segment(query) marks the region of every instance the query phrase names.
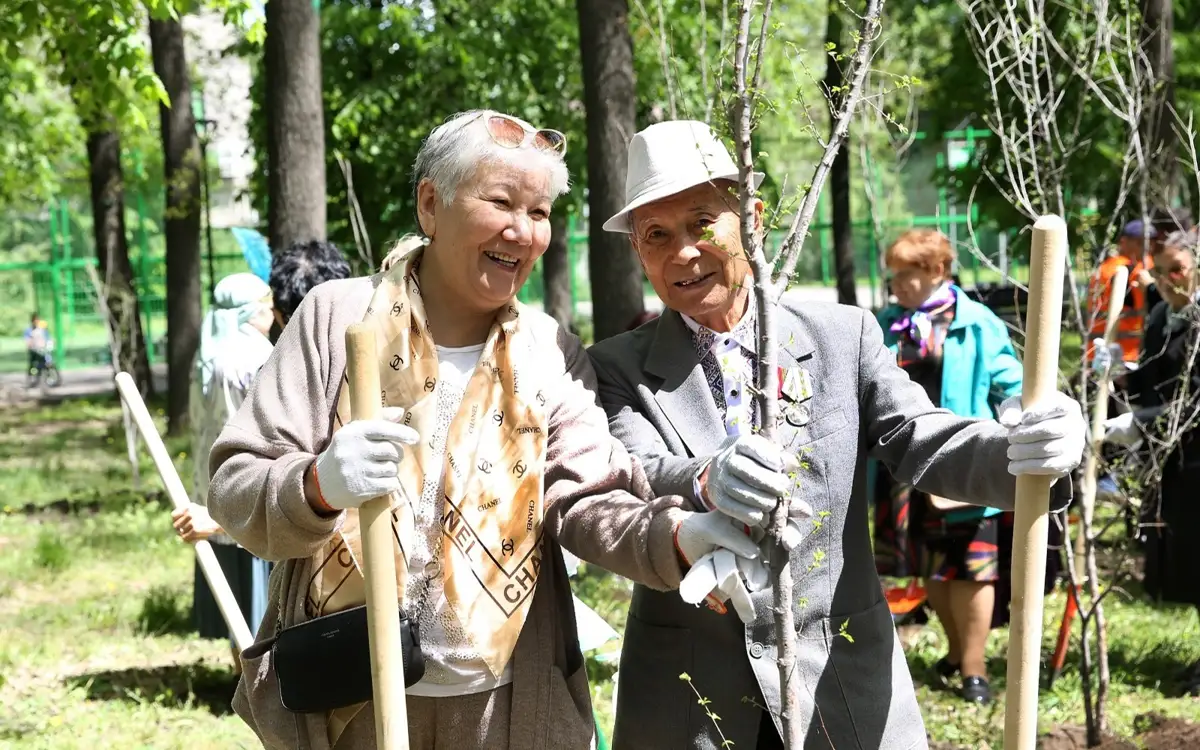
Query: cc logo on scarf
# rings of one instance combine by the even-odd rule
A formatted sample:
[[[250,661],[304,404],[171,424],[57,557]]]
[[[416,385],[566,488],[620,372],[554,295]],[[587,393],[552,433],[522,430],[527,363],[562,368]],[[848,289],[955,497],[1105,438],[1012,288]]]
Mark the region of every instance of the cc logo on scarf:
[[[526,464],[522,461],[518,460],[512,468],[512,473],[519,478],[523,478],[524,475],[527,470]]]
[[[397,302],[392,305],[391,312],[393,316],[398,316],[402,314],[404,309],[404,302]]]
[[[434,392],[436,385],[436,380],[431,377],[427,377],[424,383],[424,391],[430,393]]]
[[[504,421],[504,411],[498,411],[493,414],[492,419],[498,427],[502,426]]]
[[[489,460],[484,459],[480,459],[477,465],[479,471],[485,474],[491,474],[492,465]]]
[[[390,362],[390,366],[393,370],[398,371],[403,363],[403,359],[398,355],[394,355]]]

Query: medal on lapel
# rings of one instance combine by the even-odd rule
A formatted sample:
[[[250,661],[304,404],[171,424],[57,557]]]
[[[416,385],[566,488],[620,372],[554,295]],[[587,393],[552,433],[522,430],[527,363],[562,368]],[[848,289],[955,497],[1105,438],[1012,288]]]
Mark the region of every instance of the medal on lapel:
[[[808,423],[810,419],[810,414],[808,408],[802,404],[789,404],[784,409],[784,418],[790,425],[797,428],[802,427]]]
[[[797,428],[806,425],[810,419],[810,411],[804,402],[812,398],[813,392],[811,378],[807,370],[797,367],[792,368],[780,368],[780,396],[786,402],[781,405],[784,418],[789,425]]]
[[[781,384],[780,393],[790,401],[794,403],[805,401],[811,398],[813,394],[811,379],[807,371],[802,368],[781,368]]]

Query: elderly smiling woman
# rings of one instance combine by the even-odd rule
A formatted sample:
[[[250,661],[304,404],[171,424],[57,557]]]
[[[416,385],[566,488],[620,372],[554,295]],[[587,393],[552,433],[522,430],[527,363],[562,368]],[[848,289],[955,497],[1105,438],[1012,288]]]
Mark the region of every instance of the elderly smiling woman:
[[[356,612],[365,601],[356,508],[372,496],[392,495],[401,617],[417,629],[424,676],[407,687],[410,740],[413,748],[588,748],[593,741],[590,701],[560,543],[594,537],[592,559],[614,557],[612,568],[662,589],[678,586],[681,571],[670,540],[682,498],[652,499],[642,470],[611,437],[594,395],[594,375],[579,341],[547,316],[514,300],[549,241],[551,203],[567,189],[564,137],[500,113],[461,113],[432,131],[415,163],[417,211],[422,233],[378,276],[325,283],[306,296],[242,408],[212,448],[212,514],[236,541],[266,559],[286,561],[273,574],[269,610],[254,647],[242,654],[244,670],[233,705],[269,748],[372,748],[375,740],[369,684],[346,685],[352,670],[321,663],[329,649],[322,645],[288,661],[275,639],[317,618]],[[363,320],[377,331],[384,409],[381,419],[349,422],[344,334],[349,324]],[[360,624],[361,643],[351,649],[360,662],[368,647]],[[309,696],[299,709],[295,695]]]

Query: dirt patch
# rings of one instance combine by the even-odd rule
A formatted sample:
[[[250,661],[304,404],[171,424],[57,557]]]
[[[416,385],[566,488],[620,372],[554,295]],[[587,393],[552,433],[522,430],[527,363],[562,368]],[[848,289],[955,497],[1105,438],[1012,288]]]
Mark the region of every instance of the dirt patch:
[[[1040,738],[1038,745],[1039,750],[1086,750],[1088,747],[1085,727],[1076,726],[1058,727]],[[1137,750],[1137,746],[1128,740],[1114,737],[1108,737],[1095,750]]]
[[[1177,718],[1166,718],[1156,715],[1149,715],[1138,718],[1139,725],[1144,719],[1150,727],[1138,735],[1146,750],[1180,750],[1184,748],[1200,748],[1200,724]]]
[[[1095,750],[1137,750],[1141,748],[1148,750],[1185,750],[1200,747],[1200,724],[1182,719],[1164,717],[1154,714],[1140,716],[1134,721],[1139,730],[1136,736],[1137,744],[1130,740],[1109,736]],[[1042,737],[1038,744],[1039,750],[1085,750],[1087,746],[1085,728],[1078,726],[1068,726],[1055,729]]]

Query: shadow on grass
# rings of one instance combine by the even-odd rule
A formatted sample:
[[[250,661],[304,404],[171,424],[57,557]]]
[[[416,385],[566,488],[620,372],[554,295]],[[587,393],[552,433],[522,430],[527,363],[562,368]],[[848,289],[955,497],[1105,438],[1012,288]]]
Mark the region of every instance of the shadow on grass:
[[[1150,650],[1142,649],[1130,650],[1122,643],[1109,645],[1109,667],[1112,681],[1160,691],[1164,697],[1173,698],[1185,697],[1184,692],[1186,674],[1189,664],[1187,657],[1178,649],[1161,646]]]
[[[85,689],[88,700],[107,701],[122,701],[137,704],[150,703],[172,708],[202,708],[217,717],[232,714],[231,702],[236,688],[237,678],[230,670],[213,668],[203,664],[180,664],[147,669],[131,669],[84,674],[68,678],[65,682],[69,687]]]

